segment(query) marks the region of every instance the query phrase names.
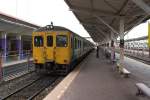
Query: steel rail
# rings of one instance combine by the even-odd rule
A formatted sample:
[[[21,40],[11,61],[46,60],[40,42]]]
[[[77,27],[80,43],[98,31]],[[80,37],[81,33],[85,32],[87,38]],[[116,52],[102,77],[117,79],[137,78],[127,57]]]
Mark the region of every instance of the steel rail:
[[[35,80],[20,88],[13,92],[9,94],[4,97],[0,98],[0,100],[5,100],[12,96],[13,95],[19,92],[27,87],[32,85],[34,83],[40,79],[42,79],[40,78],[42,77],[38,78]]]

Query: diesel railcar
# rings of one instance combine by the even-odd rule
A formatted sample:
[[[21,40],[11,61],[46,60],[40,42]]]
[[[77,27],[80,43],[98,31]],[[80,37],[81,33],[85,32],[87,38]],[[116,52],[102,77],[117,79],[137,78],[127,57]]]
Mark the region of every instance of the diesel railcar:
[[[78,35],[68,29],[64,28],[64,27],[48,25],[49,26],[43,27],[38,29],[32,33],[33,54],[34,63],[37,70],[41,70],[43,69],[52,72],[56,72],[61,74],[65,74],[69,72],[77,62],[93,49],[94,45],[92,43]]]

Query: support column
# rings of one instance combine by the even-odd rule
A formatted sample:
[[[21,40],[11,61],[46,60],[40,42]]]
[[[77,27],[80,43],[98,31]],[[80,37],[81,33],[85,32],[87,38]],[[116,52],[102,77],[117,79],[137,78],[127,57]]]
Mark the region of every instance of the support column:
[[[1,36],[0,41],[0,45],[2,53],[2,61],[3,63],[6,62],[7,54],[7,34],[6,33],[2,33]]]
[[[23,57],[23,55],[22,44],[21,35],[20,35],[18,36],[17,37],[16,45],[17,47],[18,54],[18,58],[20,61]]]
[[[149,59],[150,57],[150,23],[148,21],[148,42],[149,54]]]
[[[113,63],[115,59],[115,50],[114,41],[113,36],[114,38],[114,34],[115,33],[111,32],[111,59]]]
[[[124,57],[124,19],[125,18],[121,17],[120,22],[120,64],[119,68],[120,66],[119,71],[122,71],[123,67]]]

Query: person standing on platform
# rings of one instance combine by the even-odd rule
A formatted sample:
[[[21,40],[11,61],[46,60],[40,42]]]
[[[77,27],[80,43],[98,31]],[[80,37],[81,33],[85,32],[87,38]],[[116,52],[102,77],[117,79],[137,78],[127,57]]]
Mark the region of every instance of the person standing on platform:
[[[99,47],[97,45],[96,53],[96,57],[99,58]]]

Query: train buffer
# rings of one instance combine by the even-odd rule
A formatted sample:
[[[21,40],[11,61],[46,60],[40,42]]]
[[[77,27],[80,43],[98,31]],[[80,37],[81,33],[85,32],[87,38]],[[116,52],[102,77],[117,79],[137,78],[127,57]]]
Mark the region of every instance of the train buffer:
[[[136,88],[137,86],[138,92],[135,94],[138,96],[143,95],[148,97],[149,99],[150,97],[150,89],[146,84],[142,83],[136,83]]]

